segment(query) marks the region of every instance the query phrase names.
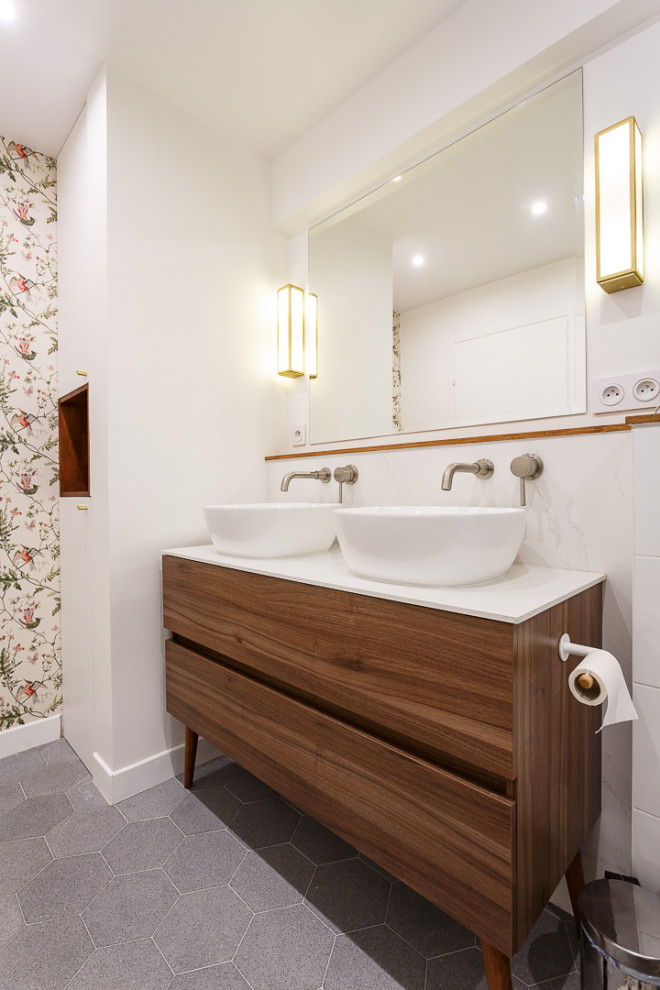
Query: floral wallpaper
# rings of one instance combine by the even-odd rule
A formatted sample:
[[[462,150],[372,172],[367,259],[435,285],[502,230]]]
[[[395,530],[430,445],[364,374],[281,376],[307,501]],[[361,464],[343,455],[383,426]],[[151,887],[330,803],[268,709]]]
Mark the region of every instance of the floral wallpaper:
[[[392,413],[392,424],[394,432],[402,432],[401,415],[401,380],[400,357],[400,314],[393,310],[393,343],[392,350],[393,354],[392,375],[393,408]]]
[[[57,414],[57,316],[56,161],[14,141],[0,140],[0,730],[47,717],[59,711],[61,700],[61,662],[59,616],[59,548]]]

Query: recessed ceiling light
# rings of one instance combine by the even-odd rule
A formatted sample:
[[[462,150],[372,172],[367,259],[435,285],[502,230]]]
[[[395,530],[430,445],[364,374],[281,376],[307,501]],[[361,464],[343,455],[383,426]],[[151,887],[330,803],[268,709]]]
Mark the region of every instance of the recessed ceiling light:
[[[424,256],[418,254],[413,256],[411,260],[412,265],[418,267],[423,266],[425,262]]]
[[[400,175],[395,177],[390,181],[394,182],[398,182],[402,180],[402,176]]]
[[[533,203],[531,207],[531,211],[534,216],[539,216],[545,213],[548,209],[548,205],[546,201],[539,200]]]
[[[15,20],[18,16],[18,12],[15,4],[10,0],[0,0],[0,20],[8,22]]]

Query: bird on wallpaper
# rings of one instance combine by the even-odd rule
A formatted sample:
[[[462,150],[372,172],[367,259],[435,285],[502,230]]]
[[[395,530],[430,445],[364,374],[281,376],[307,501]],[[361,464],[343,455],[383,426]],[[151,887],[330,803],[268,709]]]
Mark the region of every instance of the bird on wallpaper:
[[[22,202],[16,202],[16,207],[11,209],[14,214],[21,223],[27,226],[32,226],[35,222],[35,218],[29,216],[29,204]]]
[[[24,292],[29,296],[30,294],[30,289],[34,288],[36,284],[35,282],[28,278],[24,278],[19,272],[17,275],[10,279],[8,284],[11,291],[17,295]]]
[[[7,147],[7,150],[10,156],[16,157],[22,161],[28,169],[30,168],[29,157],[35,153],[32,149],[22,144],[11,141]]]
[[[22,544],[22,549],[19,550],[14,554],[13,561],[14,566],[22,567],[25,563],[30,565],[30,570],[34,570],[35,568],[34,558],[42,552],[37,548],[29,548]]]
[[[16,701],[24,695],[27,699],[32,698],[32,701],[38,701],[38,697],[37,693],[38,689],[44,686],[44,682],[38,681],[30,681],[25,678],[25,685],[20,687],[19,688],[16,693]]]
[[[38,417],[32,414],[19,409],[18,413],[13,415],[10,420],[10,427],[17,432],[26,428],[28,436],[32,436],[32,432],[31,425]]]

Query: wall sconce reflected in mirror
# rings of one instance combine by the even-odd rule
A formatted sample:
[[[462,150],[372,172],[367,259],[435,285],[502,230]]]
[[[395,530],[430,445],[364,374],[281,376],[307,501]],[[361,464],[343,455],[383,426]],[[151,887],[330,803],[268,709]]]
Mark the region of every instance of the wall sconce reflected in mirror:
[[[315,379],[318,375],[318,296],[313,293],[306,293],[305,331],[307,352],[306,357],[306,365],[310,379]]]
[[[278,290],[278,374],[287,377],[301,377],[304,373],[304,295],[303,290],[289,283]]]
[[[608,293],[640,285],[644,282],[643,225],[642,137],[634,117],[629,117],[595,135],[597,282]]]

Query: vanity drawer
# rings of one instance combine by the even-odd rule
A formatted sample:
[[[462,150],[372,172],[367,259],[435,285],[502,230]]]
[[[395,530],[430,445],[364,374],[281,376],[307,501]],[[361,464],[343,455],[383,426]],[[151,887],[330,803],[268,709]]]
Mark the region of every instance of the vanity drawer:
[[[338,591],[167,556],[163,558],[164,625],[178,636],[204,646],[304,700],[311,699],[328,712],[453,767],[513,780],[514,633],[511,624]]]
[[[512,940],[513,851],[515,806],[511,800],[488,791],[259,682],[170,641],[166,642],[167,668],[167,710],[301,808],[325,824],[462,923],[508,953]]]

